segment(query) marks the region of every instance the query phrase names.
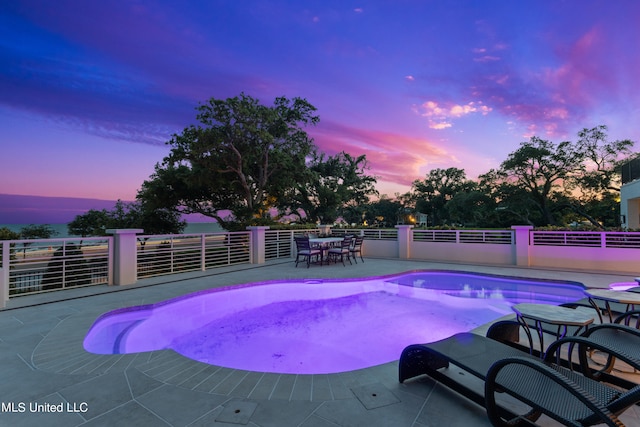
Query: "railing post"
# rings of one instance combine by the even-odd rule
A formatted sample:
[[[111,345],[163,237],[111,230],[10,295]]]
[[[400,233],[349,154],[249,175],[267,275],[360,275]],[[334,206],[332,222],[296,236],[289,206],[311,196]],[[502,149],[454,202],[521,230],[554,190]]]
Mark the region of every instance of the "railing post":
[[[205,234],[201,234],[200,239],[200,246],[201,254],[200,259],[201,267],[201,271],[206,271],[206,236]]]
[[[529,258],[530,241],[529,243],[530,231],[534,228],[531,226],[511,226],[515,233],[514,256],[516,266],[530,266],[530,256]]]
[[[4,308],[9,299],[9,288],[10,284],[9,282],[10,260],[10,245],[9,241],[0,241],[2,253],[2,262],[0,266],[0,308]]]
[[[251,263],[256,264],[264,264],[266,255],[265,234],[266,229],[267,230],[271,228],[268,226],[248,226],[247,228],[251,233],[251,252],[252,254],[251,259]]]
[[[399,259],[410,259],[411,256],[412,232],[413,225],[397,225],[394,227],[398,229],[397,239],[398,245],[398,253]]]
[[[142,229],[108,229],[106,232],[114,235],[114,268],[113,281],[114,285],[127,285],[137,283],[137,247],[136,234],[144,233]]]

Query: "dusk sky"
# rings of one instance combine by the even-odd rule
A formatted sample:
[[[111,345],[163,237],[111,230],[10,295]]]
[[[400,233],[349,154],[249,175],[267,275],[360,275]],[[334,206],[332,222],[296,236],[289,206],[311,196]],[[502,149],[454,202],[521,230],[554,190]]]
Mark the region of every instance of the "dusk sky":
[[[319,126],[306,128],[321,150],[331,155],[343,150],[355,156],[366,153],[380,193],[409,192],[412,182],[436,168],[461,167],[471,180],[497,166],[524,141],[534,135],[554,141],[576,140],[578,130],[607,124],[610,139],[640,140],[640,92],[637,78],[640,68],[640,0],[433,1],[429,0],[359,1],[334,0],[226,1],[193,1],[143,0],[127,1],[7,0],[0,3],[0,109],[1,143],[0,194],[133,201],[139,188],[170,149],[164,143],[195,121],[196,106],[212,97],[227,98],[244,92],[271,106],[275,96],[302,97],[318,108]],[[20,208],[0,201],[0,223],[11,222]]]

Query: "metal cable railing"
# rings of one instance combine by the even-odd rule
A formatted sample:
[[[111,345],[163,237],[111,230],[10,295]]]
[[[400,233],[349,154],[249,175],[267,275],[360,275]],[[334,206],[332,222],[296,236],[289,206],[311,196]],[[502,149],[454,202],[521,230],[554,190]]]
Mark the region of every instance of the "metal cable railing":
[[[203,271],[214,268],[251,262],[250,242],[251,238],[249,232],[233,232],[229,233],[221,233],[190,235],[159,235],[137,236],[137,270],[139,278],[194,271]]]
[[[75,287],[111,283],[110,270],[110,248],[112,244],[112,237],[103,238],[18,240],[8,242],[9,263],[2,262],[9,267],[9,295],[14,296]]]

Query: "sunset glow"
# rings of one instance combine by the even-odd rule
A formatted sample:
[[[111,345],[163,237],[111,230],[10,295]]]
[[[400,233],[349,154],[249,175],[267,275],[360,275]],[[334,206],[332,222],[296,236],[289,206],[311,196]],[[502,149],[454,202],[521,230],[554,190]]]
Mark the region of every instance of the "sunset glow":
[[[227,98],[244,92],[270,105],[276,96],[303,97],[319,109],[320,125],[307,129],[321,150],[331,155],[343,150],[355,156],[366,154],[379,191],[390,196],[409,191],[413,180],[423,178],[432,168],[463,168],[471,180],[497,166],[524,141],[534,135],[555,141],[575,140],[579,130],[605,124],[609,129],[609,139],[640,140],[637,122],[640,100],[637,84],[640,3],[636,1],[558,0],[507,2],[502,0],[445,2],[413,0],[400,3],[377,0],[365,2],[276,0],[272,1],[114,1],[106,2],[25,0],[0,4],[0,125],[3,131],[0,195],[15,195],[130,200],[169,150],[164,143],[195,120],[196,106],[212,97]],[[16,214],[0,199],[0,224],[12,221]]]

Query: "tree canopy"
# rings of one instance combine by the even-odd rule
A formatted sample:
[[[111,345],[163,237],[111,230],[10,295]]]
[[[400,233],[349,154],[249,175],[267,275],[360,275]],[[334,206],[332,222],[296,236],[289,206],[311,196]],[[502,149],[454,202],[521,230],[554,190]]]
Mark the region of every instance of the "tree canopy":
[[[137,198],[152,206],[178,209],[184,213],[197,213],[214,218],[226,229],[231,222],[247,224],[268,214],[270,208],[287,206],[289,202],[285,196],[305,168],[305,161],[315,148],[312,140],[302,126],[316,124],[319,119],[315,114],[316,109],[304,99],[278,97],[272,106],[264,106],[256,99],[242,93],[240,96],[223,100],[213,98],[197,107],[199,125],[190,125],[181,134],[177,134],[167,143],[172,147],[169,155],[160,163],[156,165],[154,174],[142,186]]]
[[[619,215],[620,165],[632,156],[633,141],[627,139],[623,140],[609,141],[606,126],[593,127],[580,130],[577,142],[565,141],[556,143],[535,136],[524,142],[501,163],[499,168],[491,170],[480,176],[478,182],[467,180],[463,168],[435,169],[429,172],[424,180],[415,180],[408,198],[416,211],[428,214],[430,225],[446,225],[459,224],[489,227],[502,227],[514,224],[543,225],[559,225],[587,222],[598,228],[619,225]]]
[[[334,156],[327,156],[323,153],[314,152],[308,166],[305,174],[301,174],[300,178],[289,196],[290,206],[294,211],[301,210],[306,214],[306,220],[310,222],[320,222],[324,224],[333,224],[339,216],[343,216],[357,206],[369,202],[369,196],[378,194],[375,188],[376,178],[365,173],[368,168],[368,164],[365,155],[354,157],[344,152],[339,153]]]

